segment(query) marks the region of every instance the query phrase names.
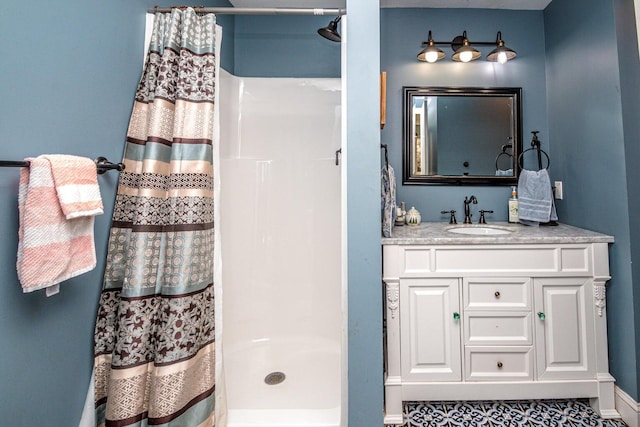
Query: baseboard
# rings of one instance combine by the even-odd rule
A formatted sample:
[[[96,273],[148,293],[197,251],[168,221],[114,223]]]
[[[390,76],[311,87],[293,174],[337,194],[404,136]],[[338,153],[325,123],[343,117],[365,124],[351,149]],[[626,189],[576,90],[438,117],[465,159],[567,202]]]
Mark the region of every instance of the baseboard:
[[[615,388],[615,406],[624,421],[628,427],[640,427],[640,403],[636,402],[633,398],[617,386]]]

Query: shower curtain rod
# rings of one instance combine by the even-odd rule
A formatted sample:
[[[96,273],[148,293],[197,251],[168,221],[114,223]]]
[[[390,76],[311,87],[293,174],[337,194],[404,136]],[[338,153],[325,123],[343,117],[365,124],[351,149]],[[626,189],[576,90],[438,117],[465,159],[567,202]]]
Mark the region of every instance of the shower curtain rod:
[[[263,15],[337,15],[341,16],[346,14],[346,9],[328,8],[262,8],[210,7],[192,6],[196,12],[203,13],[228,14]],[[175,8],[184,8],[187,6],[163,7],[157,7],[148,9],[148,13],[166,13]]]

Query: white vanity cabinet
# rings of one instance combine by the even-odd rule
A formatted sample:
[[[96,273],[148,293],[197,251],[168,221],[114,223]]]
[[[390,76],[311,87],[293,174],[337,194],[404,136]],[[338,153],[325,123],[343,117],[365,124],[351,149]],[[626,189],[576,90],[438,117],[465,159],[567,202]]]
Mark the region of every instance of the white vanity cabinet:
[[[536,303],[536,314],[538,322],[536,334],[536,345],[540,350],[537,354],[537,378],[544,380],[578,379],[593,378],[596,372],[594,367],[596,343],[590,333],[589,321],[594,319],[593,310],[593,299],[591,281],[581,278],[538,278],[536,282],[534,299]]]
[[[544,229],[532,231],[516,225],[519,234],[500,238],[449,237],[443,225],[426,225],[405,228],[404,235],[383,239],[383,279],[385,290],[385,424],[402,424],[402,401],[543,399],[548,398],[590,398],[592,406],[604,418],[618,417],[614,404],[614,379],[608,372],[605,301],[605,285],[609,278],[608,263],[608,247],[611,237],[563,225],[550,231],[557,235],[549,239]],[[441,227],[441,236],[427,227]]]
[[[442,279],[407,279],[401,281],[401,304],[410,308],[400,312],[401,344],[401,377],[410,381],[461,381],[461,359],[459,291],[459,279],[444,278]]]
[[[531,279],[527,277],[463,277],[464,321],[464,340],[465,380],[473,381],[533,380],[533,331],[531,305]]]

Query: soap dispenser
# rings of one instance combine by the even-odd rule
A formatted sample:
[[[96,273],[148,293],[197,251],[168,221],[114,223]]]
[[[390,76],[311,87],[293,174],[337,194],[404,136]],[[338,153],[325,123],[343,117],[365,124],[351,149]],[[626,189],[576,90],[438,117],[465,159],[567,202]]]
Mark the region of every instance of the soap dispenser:
[[[508,201],[508,223],[519,223],[518,208],[518,202],[517,195],[516,186],[512,186],[512,190],[511,197]]]

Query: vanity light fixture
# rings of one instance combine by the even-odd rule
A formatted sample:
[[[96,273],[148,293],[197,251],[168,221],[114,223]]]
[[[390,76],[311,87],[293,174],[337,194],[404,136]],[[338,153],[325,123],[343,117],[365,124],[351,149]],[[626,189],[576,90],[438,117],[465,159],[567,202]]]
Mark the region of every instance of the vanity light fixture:
[[[486,59],[491,62],[505,63],[510,60],[516,57],[516,52],[505,45],[499,30],[495,42],[485,42],[469,41],[465,30],[462,35],[456,37],[450,42],[439,42],[433,40],[431,31],[428,32],[428,41],[421,43],[426,46],[417,56],[418,60],[433,63],[445,57],[444,52],[436,46],[439,45],[449,45],[454,52],[451,59],[458,62],[469,62],[480,58],[481,53],[471,45],[487,45],[496,46],[496,48],[490,52]]]
[[[433,63],[445,57],[445,53],[435,45],[430,29],[428,35],[427,47],[420,52],[417,56],[418,60]]]
[[[452,41],[451,45],[454,52],[452,56],[452,60],[460,62],[469,62],[477,59],[482,55],[479,51],[471,46],[469,41],[467,37],[466,31],[464,31],[462,36],[458,36]],[[462,45],[460,47],[460,41]]]
[[[516,52],[509,48],[504,45],[500,31],[498,31],[496,41],[497,47],[489,53],[487,57],[487,61],[498,62],[503,64],[512,59],[516,57]]]

